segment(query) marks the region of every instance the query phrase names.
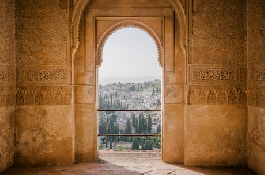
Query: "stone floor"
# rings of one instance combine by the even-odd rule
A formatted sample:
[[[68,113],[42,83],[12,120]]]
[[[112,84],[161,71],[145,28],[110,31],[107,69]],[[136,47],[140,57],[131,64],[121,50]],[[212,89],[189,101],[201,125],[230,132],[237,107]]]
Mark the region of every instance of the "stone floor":
[[[212,167],[208,168],[204,167],[196,167],[186,166],[179,164],[167,164],[156,158],[149,159],[143,158],[126,158],[104,157],[96,162],[90,163],[83,163],[66,166],[19,166],[17,165],[13,166],[2,173],[0,173],[2,175],[140,175],[138,174],[145,175],[255,175],[255,173],[249,169],[240,167]]]

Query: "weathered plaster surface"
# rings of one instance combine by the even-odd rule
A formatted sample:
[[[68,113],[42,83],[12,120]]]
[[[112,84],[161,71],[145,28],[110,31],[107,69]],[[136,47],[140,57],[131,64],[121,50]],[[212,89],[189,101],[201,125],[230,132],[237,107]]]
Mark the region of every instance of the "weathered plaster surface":
[[[15,63],[16,59],[15,48],[15,0],[4,0],[6,1],[1,1],[0,6],[0,67],[0,173],[7,168],[13,164],[14,148],[14,119],[15,93]]]
[[[184,163],[190,165],[216,165],[220,166],[239,165],[247,165],[246,146],[247,110],[246,106],[247,102],[246,85],[247,64],[246,43],[246,1],[238,0],[229,1],[229,0],[220,1],[210,0],[205,1],[199,0],[194,0],[191,5],[189,16],[189,39],[188,75],[188,104],[185,119],[185,144]]]
[[[246,165],[247,160],[246,149],[246,139],[247,117],[247,108],[244,106],[221,106],[217,105],[215,106],[211,105],[199,106],[197,105],[187,106],[187,112],[185,128],[185,164],[190,165],[224,166],[229,166]]]
[[[253,107],[248,107],[248,166],[260,174],[265,174],[265,133],[265,108]]]
[[[97,125],[95,107],[94,105],[76,105],[75,108],[75,140],[76,138],[75,145],[76,148],[75,153],[75,160],[78,162],[84,162],[93,161],[97,159],[97,151],[96,153],[97,147]]]
[[[265,174],[265,43],[265,37],[264,33],[265,29],[265,22],[264,18],[265,4],[263,0],[247,0],[247,38],[248,68],[248,132],[248,166],[259,174]]]
[[[74,149],[73,142],[73,127],[74,123],[72,111],[71,106],[60,106],[27,106],[17,108],[15,112],[15,124],[16,136],[15,140],[16,144],[16,149],[15,162],[18,164],[44,164],[49,165],[70,164],[74,162],[73,149]]]
[[[72,100],[72,88],[70,85],[71,80],[70,71],[70,53],[68,44],[70,39],[69,34],[69,1],[49,0],[51,1],[41,0],[28,1],[20,0],[16,0],[16,40],[17,46],[16,55],[17,71],[16,81],[17,87],[15,116],[16,132],[16,149],[15,162],[19,164],[70,164],[74,162],[74,124],[73,111],[70,105]]]
[[[162,137],[162,152],[163,150],[162,157],[163,155],[162,160],[166,162],[183,162],[184,160],[184,113],[184,109],[183,105],[170,104],[166,104],[164,108],[163,123],[164,126],[162,132],[164,137]]]
[[[64,0],[36,0],[32,1],[18,0],[5,0],[0,5],[0,36],[1,40],[0,53],[0,172],[9,166],[13,164],[14,144],[15,139],[16,150],[15,161],[21,164],[67,164],[75,162],[92,161],[96,159],[96,136],[97,132],[96,123],[96,73],[94,55],[95,46],[89,38],[94,38],[93,18],[85,18],[86,13],[111,17],[120,16],[159,16],[171,13],[165,18],[165,26],[175,26],[165,30],[168,35],[165,39],[165,59],[164,86],[163,160],[169,162],[184,162],[191,165],[245,165],[247,161],[249,166],[260,174],[265,174],[264,132],[265,83],[264,36],[264,0],[225,0],[221,1],[207,0],[181,1],[187,15],[189,34],[188,60],[186,65],[184,48],[179,46],[185,44],[186,29],[185,15],[178,18],[183,9],[175,7],[177,1],[170,0],[166,1],[141,0],[137,1],[125,0],[92,0],[80,21],[80,45],[74,61],[73,80],[71,76],[70,26],[71,2]],[[173,7],[180,9],[176,14],[171,14]],[[74,0],[72,4],[77,5],[81,1]],[[14,113],[16,129],[14,139]],[[175,16],[175,25],[171,22]],[[14,112],[15,100],[17,108]],[[188,106],[184,107],[187,99]],[[76,95],[72,99],[72,92]],[[73,102],[75,107],[70,107]]]
[[[14,150],[14,114],[13,112],[14,108],[12,107],[0,107],[0,172],[7,168],[13,164]]]

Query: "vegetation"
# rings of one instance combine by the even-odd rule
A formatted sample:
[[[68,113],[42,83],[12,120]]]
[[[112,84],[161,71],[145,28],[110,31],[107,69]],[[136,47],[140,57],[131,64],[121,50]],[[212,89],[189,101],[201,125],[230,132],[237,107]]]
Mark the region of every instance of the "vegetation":
[[[154,81],[150,81],[143,83],[130,83],[124,84],[120,83],[116,83],[109,85],[104,86],[104,87],[100,85],[99,96],[99,109],[113,110],[124,109],[148,109],[152,107],[151,109],[161,109],[161,83],[158,79]],[[161,134],[161,124],[158,124],[157,116],[157,112],[132,112],[130,117],[127,115],[131,113],[124,114],[118,113],[112,111],[108,111],[99,115],[99,134]],[[140,137],[102,137],[101,141],[106,149],[112,149],[121,150],[125,149],[140,150],[150,150],[161,147],[161,142],[160,138]],[[120,141],[126,143],[131,143],[130,149],[120,145],[116,146],[116,143]],[[156,126],[157,130],[152,129],[153,125]]]

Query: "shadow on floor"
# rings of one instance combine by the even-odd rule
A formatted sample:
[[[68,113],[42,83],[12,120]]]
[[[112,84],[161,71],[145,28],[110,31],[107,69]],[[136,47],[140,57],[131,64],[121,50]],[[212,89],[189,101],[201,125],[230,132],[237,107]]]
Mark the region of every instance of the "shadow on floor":
[[[141,175],[203,175],[255,175],[255,173],[248,168],[240,167],[199,167],[185,166],[181,164],[171,164],[165,163],[158,159],[135,158],[104,157],[95,162],[87,163],[80,163],[72,165],[58,166],[20,165],[15,165],[0,174],[1,175]]]

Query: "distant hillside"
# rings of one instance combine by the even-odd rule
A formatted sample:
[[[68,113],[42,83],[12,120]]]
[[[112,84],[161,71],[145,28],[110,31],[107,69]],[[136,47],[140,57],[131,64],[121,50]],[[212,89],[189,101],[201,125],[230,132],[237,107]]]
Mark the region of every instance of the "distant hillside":
[[[162,79],[159,77],[153,77],[149,76],[146,76],[142,77],[110,77],[104,78],[99,80],[99,84],[104,85],[110,84],[113,83],[120,83],[118,82],[123,83],[144,83],[142,82],[158,79]]]

